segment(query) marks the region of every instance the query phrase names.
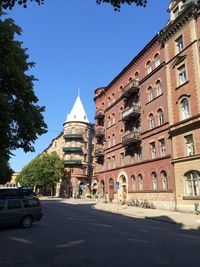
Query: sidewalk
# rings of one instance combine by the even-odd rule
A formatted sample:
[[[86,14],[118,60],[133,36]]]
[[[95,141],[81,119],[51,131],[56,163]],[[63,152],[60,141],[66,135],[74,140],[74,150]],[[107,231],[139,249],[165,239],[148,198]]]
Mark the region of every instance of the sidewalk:
[[[55,198],[48,197],[46,198],[40,198],[44,200],[46,199],[51,200],[58,200],[62,202],[67,204],[78,205],[91,204],[93,209],[106,211],[127,216],[136,218],[140,218],[159,221],[161,222],[173,224],[179,224],[182,229],[200,229],[200,215],[198,215],[191,213],[183,213],[175,211],[162,210],[154,209],[147,209],[135,207],[133,207],[125,205],[119,205],[116,203],[107,203],[97,202],[93,199],[84,198],[80,199],[76,199],[70,198],[71,199]]]
[[[123,214],[123,215],[131,217],[148,219],[174,224],[179,224],[181,228],[186,229],[200,229],[200,215],[198,215],[191,213],[183,213],[175,211],[162,210],[154,209],[147,209],[123,205],[119,205],[115,203],[101,203],[99,202],[94,205],[94,209],[108,211],[114,213]]]

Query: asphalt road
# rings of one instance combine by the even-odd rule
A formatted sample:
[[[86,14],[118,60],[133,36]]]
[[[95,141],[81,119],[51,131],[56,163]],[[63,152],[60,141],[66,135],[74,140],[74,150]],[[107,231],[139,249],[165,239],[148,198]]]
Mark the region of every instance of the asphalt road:
[[[45,267],[83,267],[87,266],[104,267],[120,266],[125,267],[155,267],[159,266],[188,267],[200,267],[200,230],[181,230],[177,225],[142,219],[128,217],[96,210],[92,209],[92,204],[78,205],[71,205],[53,200],[51,201],[43,201],[44,218],[30,229],[10,228],[5,228],[0,230],[0,266],[5,267],[22,267],[27,266],[36,267],[40,266]]]

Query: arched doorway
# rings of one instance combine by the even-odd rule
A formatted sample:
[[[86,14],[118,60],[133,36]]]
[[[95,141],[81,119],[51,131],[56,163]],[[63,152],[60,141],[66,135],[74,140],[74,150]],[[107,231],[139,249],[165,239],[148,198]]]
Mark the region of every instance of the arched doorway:
[[[109,200],[111,203],[114,198],[114,182],[113,178],[110,178],[109,183]]]
[[[122,174],[119,178],[120,188],[118,191],[119,197],[119,199],[123,205],[124,204],[127,202],[127,184],[126,177],[123,175]]]
[[[79,196],[81,196],[85,195],[86,185],[86,183],[82,181],[81,181],[79,185]]]
[[[100,197],[103,198],[105,194],[105,185],[104,180],[101,180],[100,185]]]

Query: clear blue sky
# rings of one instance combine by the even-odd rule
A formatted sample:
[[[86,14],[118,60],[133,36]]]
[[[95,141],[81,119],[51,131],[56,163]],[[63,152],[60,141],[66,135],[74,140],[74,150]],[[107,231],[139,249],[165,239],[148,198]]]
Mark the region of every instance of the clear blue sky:
[[[135,5],[124,5],[120,12],[115,12],[112,6],[107,4],[97,5],[95,0],[45,0],[45,5],[39,6],[32,2],[27,9],[19,7],[7,12],[23,30],[20,40],[23,41],[23,47],[28,48],[28,53],[30,56],[30,61],[34,61],[37,65],[29,72],[39,79],[35,84],[35,92],[39,100],[39,104],[46,106],[46,110],[44,114],[45,120],[48,126],[48,133],[39,137],[35,144],[35,153],[25,153],[21,150],[14,151],[15,155],[10,159],[10,165],[15,171],[19,171],[38,154],[42,152],[63,129],[63,124],[75,101],[77,96],[78,89],[80,86],[80,94],[82,101],[90,122],[94,122],[94,114],[95,108],[93,100],[95,89],[108,84],[137,54],[155,35],[167,22],[169,15],[167,11],[169,0],[148,0],[147,8],[139,7]]]

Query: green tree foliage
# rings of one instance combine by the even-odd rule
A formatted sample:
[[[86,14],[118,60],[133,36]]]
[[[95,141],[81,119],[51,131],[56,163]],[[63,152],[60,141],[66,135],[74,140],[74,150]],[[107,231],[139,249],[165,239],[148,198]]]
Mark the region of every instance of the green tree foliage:
[[[63,178],[64,174],[64,160],[60,159],[56,152],[52,152],[51,154],[46,153],[41,156],[34,159],[27,165],[25,166],[17,178],[17,180],[20,184],[21,186],[26,187],[39,188],[52,187]]]
[[[10,173],[8,162],[13,150],[21,147],[25,152],[34,151],[33,144],[40,134],[41,135],[46,132],[47,126],[44,121],[42,113],[45,111],[44,107],[37,105],[38,99],[35,94],[33,89],[35,77],[27,74],[27,71],[34,66],[34,62],[28,62],[28,54],[26,53],[26,49],[22,48],[22,43],[16,40],[15,41],[15,36],[21,34],[21,29],[16,25],[12,19],[7,18],[3,20],[2,17],[3,15],[0,11],[0,183],[2,183],[1,179],[5,181],[6,174]]]
[[[105,3],[103,2],[111,4],[114,8],[115,10],[119,11],[121,7],[122,4],[129,4],[129,5],[134,3],[139,6],[143,6],[145,7],[147,3],[147,0],[96,0],[97,5],[98,4]],[[44,0],[0,0],[0,2],[1,6],[5,9],[11,9],[17,4],[21,5],[26,8],[29,1],[33,2],[34,1],[40,5],[44,3]]]

